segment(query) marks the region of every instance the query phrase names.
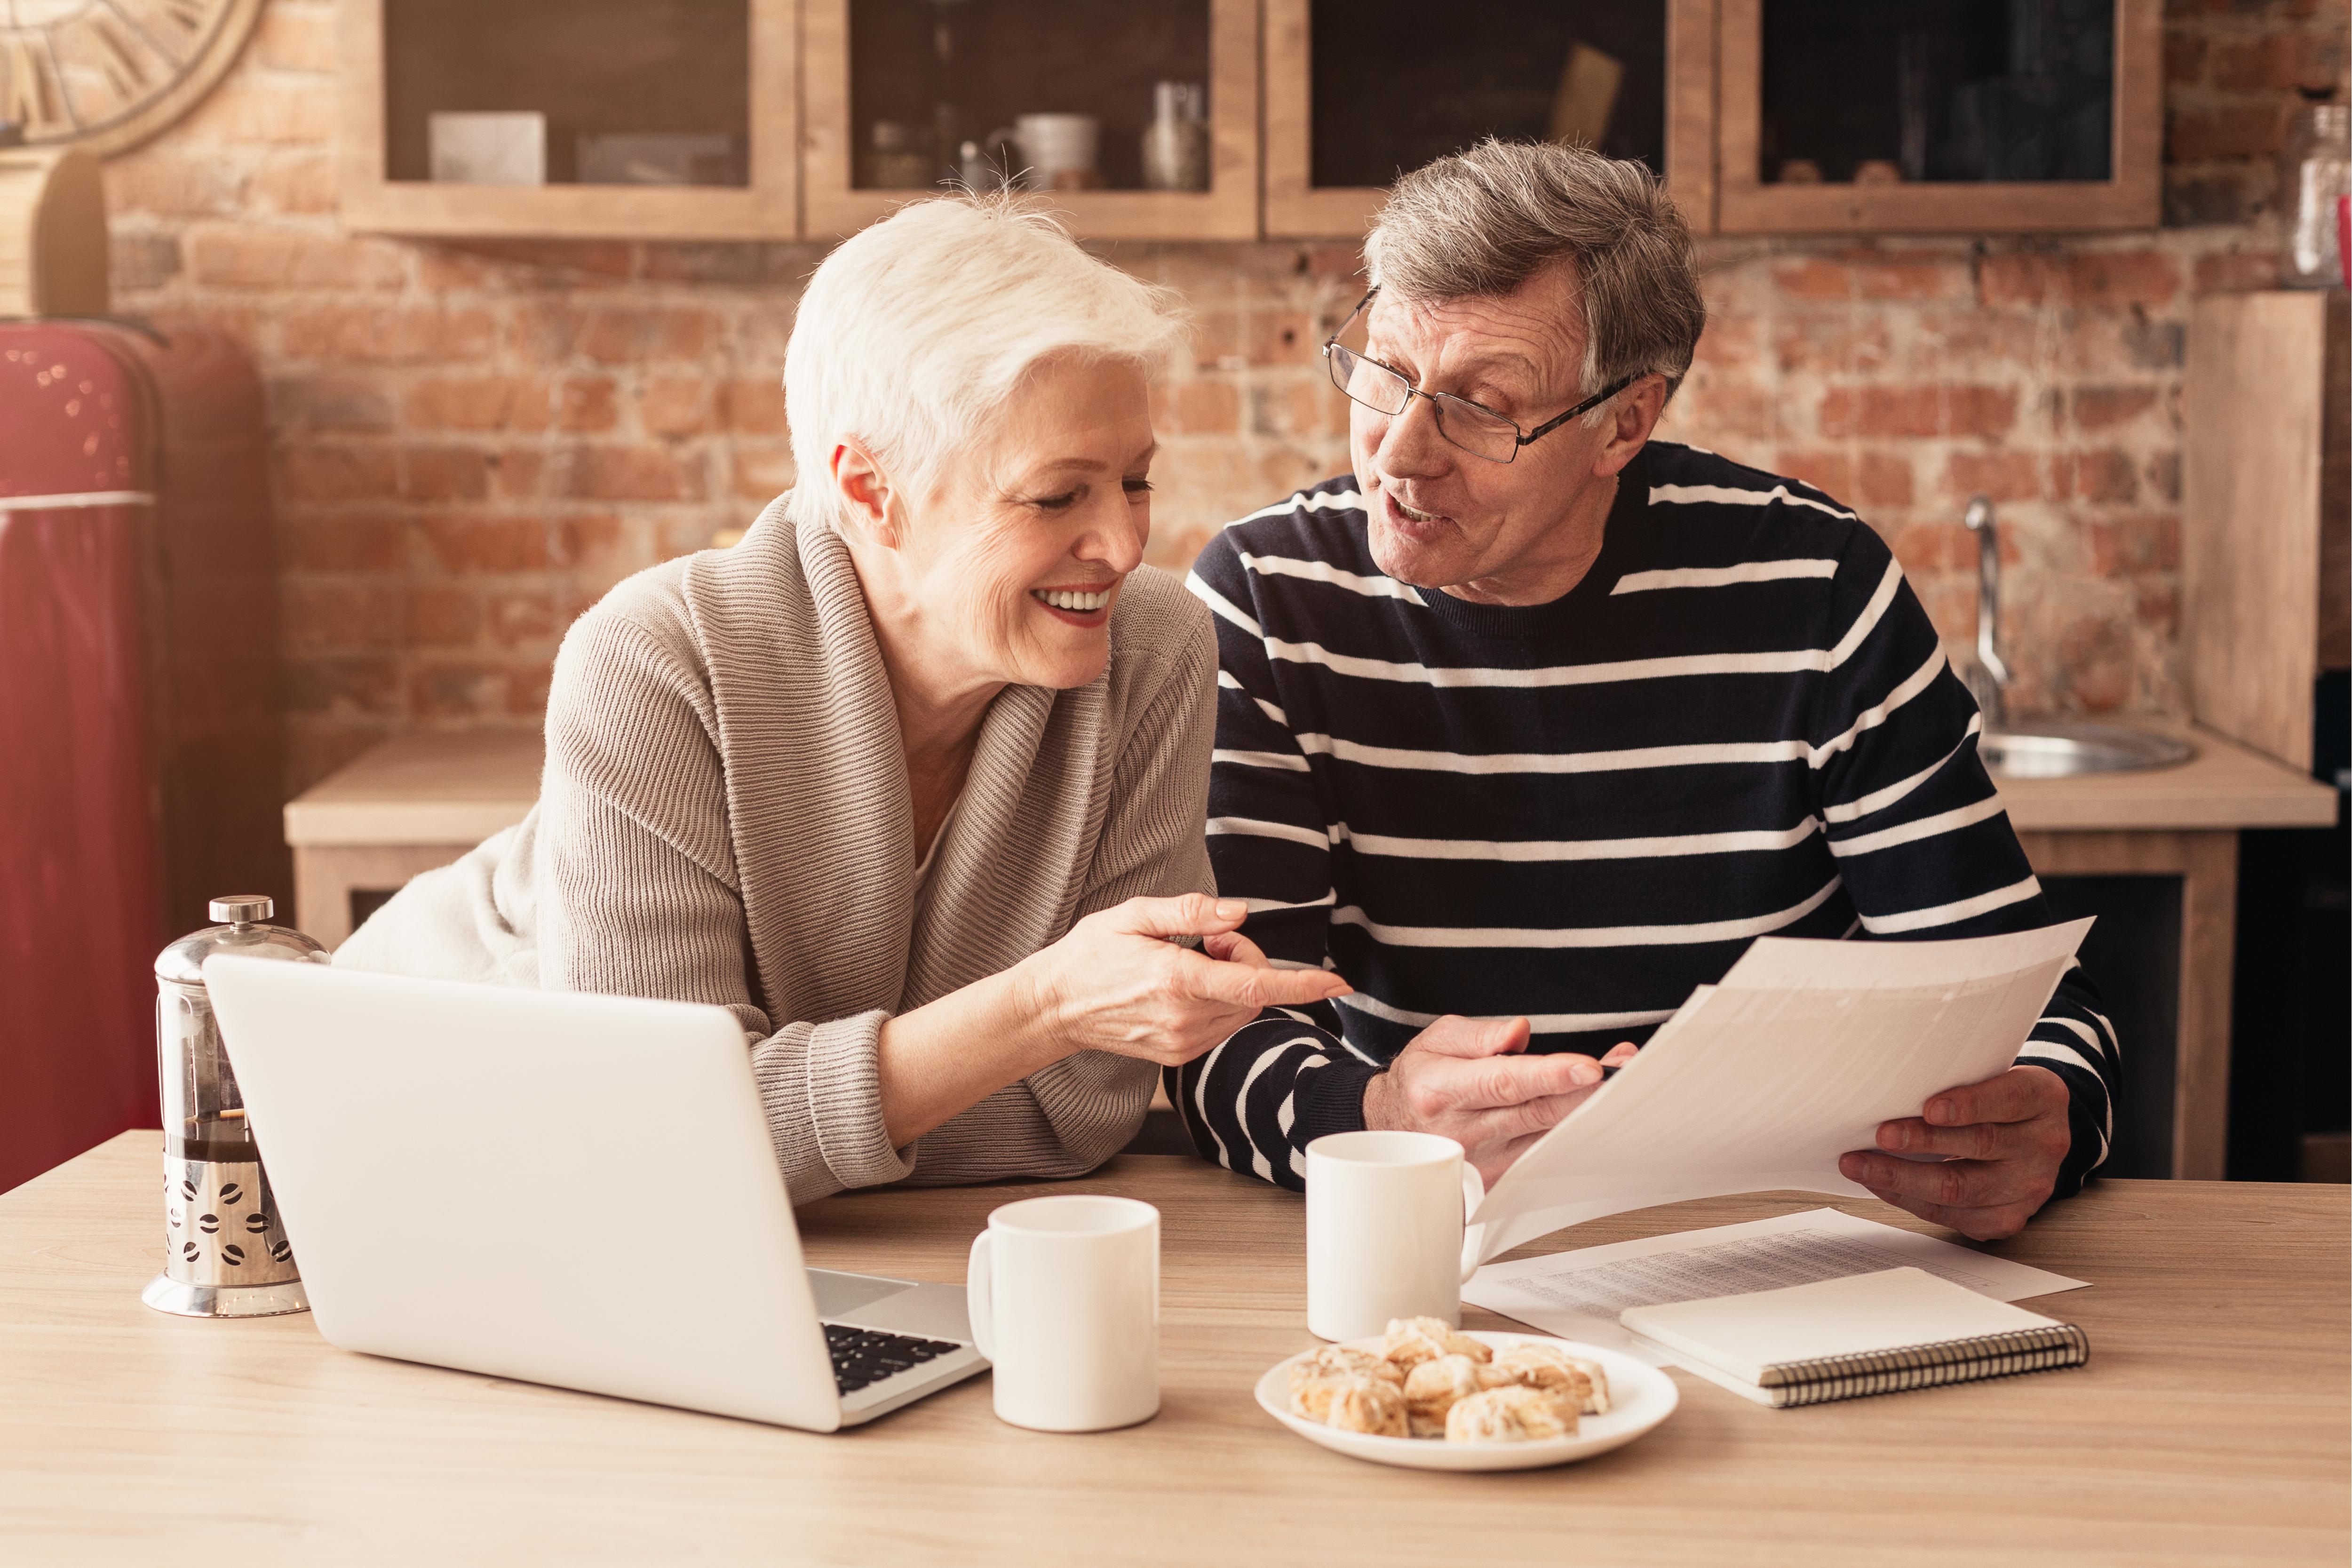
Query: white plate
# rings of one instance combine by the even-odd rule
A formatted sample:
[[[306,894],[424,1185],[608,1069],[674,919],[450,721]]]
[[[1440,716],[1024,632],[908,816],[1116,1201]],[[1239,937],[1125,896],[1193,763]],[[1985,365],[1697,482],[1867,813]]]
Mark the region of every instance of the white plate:
[[[1380,1463],[1435,1470],[1484,1471],[1540,1468],[1593,1457],[1630,1443],[1664,1421],[1679,1403],[1679,1387],[1664,1373],[1622,1352],[1538,1334],[1471,1331],[1468,1335],[1499,1351],[1522,1342],[1549,1343],[1601,1364],[1608,1374],[1612,1406],[1608,1414],[1581,1416],[1577,1436],[1533,1442],[1496,1444],[1449,1443],[1441,1439],[1400,1438],[1346,1431],[1309,1421],[1289,1411],[1289,1372],[1294,1363],[1316,1352],[1304,1351],[1270,1368],[1255,1384],[1255,1399],[1267,1413],[1303,1437],[1342,1454]],[[1378,1338],[1347,1342],[1350,1346],[1376,1352],[1382,1342]]]

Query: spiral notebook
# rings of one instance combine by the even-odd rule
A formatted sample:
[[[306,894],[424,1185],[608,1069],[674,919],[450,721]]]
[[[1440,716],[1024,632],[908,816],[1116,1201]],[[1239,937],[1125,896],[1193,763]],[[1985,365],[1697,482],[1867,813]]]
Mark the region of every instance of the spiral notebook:
[[[2077,1365],[2087,1359],[2087,1341],[2081,1329],[1989,1298],[1916,1268],[1906,1267],[1759,1292],[1625,1309],[1620,1321],[1637,1337],[1690,1371],[1746,1397],[1775,1407],[1812,1404]]]

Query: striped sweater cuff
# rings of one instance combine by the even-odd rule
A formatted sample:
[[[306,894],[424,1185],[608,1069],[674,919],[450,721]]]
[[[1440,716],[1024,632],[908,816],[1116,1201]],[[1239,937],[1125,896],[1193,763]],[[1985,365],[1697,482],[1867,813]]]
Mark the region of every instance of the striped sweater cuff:
[[[1302,1073],[1296,1088],[1294,1104],[1296,1117],[1290,1134],[1295,1146],[1302,1150],[1313,1140],[1327,1134],[1364,1130],[1363,1100],[1367,1085],[1379,1069],[1345,1057]]]

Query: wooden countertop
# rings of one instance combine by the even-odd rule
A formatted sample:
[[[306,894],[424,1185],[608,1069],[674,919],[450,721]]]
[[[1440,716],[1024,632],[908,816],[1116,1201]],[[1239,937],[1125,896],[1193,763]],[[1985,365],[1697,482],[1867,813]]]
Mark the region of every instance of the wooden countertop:
[[[2131,727],[2185,738],[2197,747],[2197,756],[2174,767],[2054,779],[1996,781],[2013,826],[2020,832],[2169,830],[2231,830],[2252,827],[2325,827],[2336,820],[2336,792],[2323,783],[2210,730],[2168,720],[2126,720]]]
[[[1513,1474],[1454,1476],[1376,1468],[1307,1445],[1255,1409],[1249,1390],[1262,1368],[1304,1346],[1303,1204],[1296,1196],[1186,1158],[1125,1155],[1073,1188],[1141,1197],[1163,1210],[1163,1412],[1138,1428],[1086,1436],[1027,1433],[995,1421],[984,1376],[841,1436],[823,1436],[335,1351],[306,1316],[214,1323],[152,1313],[136,1297],[160,1263],[159,1135],[131,1132],[0,1198],[0,1531],[12,1561],[309,1563],[793,1563],[1433,1564],[1463,1562],[1691,1564],[2129,1565],[2342,1564],[2347,1552],[2347,1187],[2112,1181],[2053,1209],[1998,1252],[2095,1283],[2033,1304],[2083,1324],[2093,1348],[2085,1369],[1788,1411],[1767,1410],[1681,1372],[1679,1411],[1640,1442],[1579,1465]],[[844,1194],[801,1212],[810,1263],[954,1282],[986,1212],[1042,1184]],[[1542,1253],[1819,1206],[1820,1195],[1764,1194],[1671,1205],[1591,1223],[1521,1250]],[[579,1260],[583,1289],[692,1283],[692,1265],[647,1238],[616,1237],[609,1255]],[[393,1161],[385,1170],[463,1221],[463,1199]],[[583,1201],[599,1182],[659,1176],[583,1163]],[[1941,1235],[1893,1209],[1860,1202],[1848,1211]]]
[[[413,734],[385,742],[285,806],[286,840],[293,846],[471,845],[521,819],[537,797],[543,744],[536,731]],[[2173,768],[2059,779],[2002,781],[1999,789],[2019,832],[2197,830],[2331,826],[2336,811],[2335,790],[2212,731],[2168,721],[2131,721],[2136,727],[2187,737],[2199,750],[2194,759]]]

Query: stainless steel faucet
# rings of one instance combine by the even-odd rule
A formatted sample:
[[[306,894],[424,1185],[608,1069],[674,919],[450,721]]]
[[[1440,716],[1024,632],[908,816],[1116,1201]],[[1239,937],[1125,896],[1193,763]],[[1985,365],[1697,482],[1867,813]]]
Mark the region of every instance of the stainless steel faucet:
[[[1999,728],[2006,719],[2003,689],[2012,678],[1999,651],[2000,598],[2000,563],[1999,539],[1994,505],[1990,498],[1980,494],[1970,498],[1964,513],[1963,525],[1978,536],[1979,588],[1975,662],[1963,672],[1963,679],[1982,711],[1987,729]]]

